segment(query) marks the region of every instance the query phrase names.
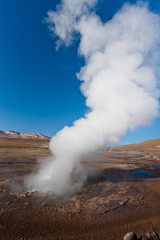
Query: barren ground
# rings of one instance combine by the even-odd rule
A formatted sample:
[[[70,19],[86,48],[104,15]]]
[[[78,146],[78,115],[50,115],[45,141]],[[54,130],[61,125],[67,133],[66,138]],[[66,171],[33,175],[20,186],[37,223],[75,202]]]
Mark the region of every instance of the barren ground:
[[[79,239],[116,240],[121,240],[127,232],[134,231],[140,236],[150,229],[154,229],[159,230],[160,225],[160,142],[150,142],[138,145],[133,145],[125,147],[105,150],[100,152],[89,158],[93,161],[88,163],[84,160],[83,165],[88,170],[88,180],[81,191],[69,197],[57,198],[52,195],[48,195],[36,192],[25,192],[22,186],[24,176],[28,174],[35,165],[37,158],[42,158],[50,154],[47,145],[48,140],[41,140],[9,138],[0,137],[0,239],[8,239],[12,240],[16,239],[35,240]]]

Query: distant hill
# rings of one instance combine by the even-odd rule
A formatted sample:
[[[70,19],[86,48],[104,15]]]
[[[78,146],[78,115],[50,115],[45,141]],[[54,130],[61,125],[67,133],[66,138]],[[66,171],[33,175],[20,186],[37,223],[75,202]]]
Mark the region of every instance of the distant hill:
[[[121,146],[117,147],[107,147],[106,150],[113,151],[135,151],[154,152],[160,152],[160,139],[150,139],[152,140],[147,140],[139,143],[126,145]],[[13,131],[9,131],[3,132],[5,131],[0,131],[1,144],[2,142],[3,138],[5,142],[1,145],[3,145],[7,143],[9,139],[14,143],[14,139],[17,139],[19,143],[20,139],[21,140],[25,141],[24,143],[26,143],[26,141],[30,141],[34,140],[35,141],[42,141],[49,142],[50,139],[51,138],[40,133],[32,133],[22,134],[19,132]]]
[[[116,150],[132,151],[138,151],[153,152],[160,152],[160,139],[152,139],[150,140],[146,140],[146,141],[134,144],[126,145],[118,147],[113,147],[113,150],[118,151]]]
[[[5,131],[0,131],[0,137],[9,137],[18,138],[16,137],[21,138],[29,139],[27,138],[34,139],[49,139],[49,137],[44,135],[40,133],[32,133],[22,134],[18,132],[14,131],[9,131],[3,132]]]

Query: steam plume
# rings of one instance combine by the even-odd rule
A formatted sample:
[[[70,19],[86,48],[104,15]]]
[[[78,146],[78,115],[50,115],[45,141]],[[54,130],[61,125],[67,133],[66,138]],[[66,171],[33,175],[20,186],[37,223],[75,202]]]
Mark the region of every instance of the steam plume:
[[[149,124],[159,114],[159,97],[157,68],[160,55],[159,53],[160,33],[160,17],[149,10],[147,5],[141,2],[134,5],[127,4],[119,11],[115,15],[110,21],[103,23],[93,10],[97,2],[96,0],[62,0],[62,3],[57,7],[57,11],[49,11],[47,19],[51,32],[58,36],[57,49],[63,44],[67,46],[71,44],[74,39],[74,35],[78,33],[80,36],[80,42],[78,51],[85,59],[85,65],[76,76],[82,81],[81,90],[86,98],[86,104],[90,111],[84,117],[74,122],[72,127],[66,126],[51,139],[50,148],[54,155],[47,160],[40,168],[37,174],[30,176],[26,181],[26,185],[31,188],[41,191],[50,191],[56,194],[63,194],[79,188],[85,179],[85,175],[81,174],[80,160],[83,156],[96,151],[108,144],[118,143],[120,139],[129,130],[133,130],[137,127]],[[75,175],[80,177],[75,179]]]

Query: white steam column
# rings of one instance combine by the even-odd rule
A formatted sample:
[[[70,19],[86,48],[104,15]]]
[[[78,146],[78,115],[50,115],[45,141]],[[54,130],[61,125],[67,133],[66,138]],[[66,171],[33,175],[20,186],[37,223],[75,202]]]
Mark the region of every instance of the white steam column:
[[[134,5],[126,5],[109,21],[104,24],[94,11],[97,0],[63,0],[56,11],[49,11],[47,19],[51,32],[58,36],[57,49],[63,44],[69,46],[74,39],[74,33],[80,33],[80,43],[78,51],[85,59],[85,65],[80,71],[77,77],[82,81],[81,90],[86,99],[86,104],[90,111],[82,118],[74,122],[72,127],[65,127],[52,138],[50,144],[50,148],[54,156],[44,161],[44,164],[40,165],[37,174],[30,175],[25,181],[27,188],[44,192],[50,191],[56,194],[63,194],[74,191],[80,188],[85,179],[80,162],[81,158],[87,154],[97,151],[108,144],[117,143],[124,134],[129,130],[133,130],[137,127],[149,124],[159,113],[158,67],[158,63],[160,59],[160,17],[149,10],[147,5],[141,2]]]

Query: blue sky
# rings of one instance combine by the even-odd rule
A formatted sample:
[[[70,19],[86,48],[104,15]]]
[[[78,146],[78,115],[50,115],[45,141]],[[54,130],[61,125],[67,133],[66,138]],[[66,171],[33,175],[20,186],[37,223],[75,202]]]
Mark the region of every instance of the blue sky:
[[[46,16],[47,11],[51,9],[55,9],[55,5],[60,1],[56,0],[8,0],[0,2],[0,27],[1,31],[0,38],[0,87],[1,91],[0,96],[0,129],[5,131],[10,130],[18,131],[23,133],[32,132],[39,132],[51,136],[66,125],[71,126],[73,121],[84,115],[86,111],[85,100],[79,89],[80,83],[76,78],[76,74],[83,64],[83,59],[77,56],[77,51],[78,41],[68,48],[63,47],[58,51],[55,50],[55,44],[56,38],[51,37],[50,33],[43,21]],[[156,138],[160,138],[160,121],[158,118],[151,126],[140,128],[131,133],[128,133],[121,141],[123,144],[142,141],[146,139]],[[122,0],[100,0],[97,10],[103,21],[109,20],[113,15],[126,1]],[[160,12],[160,0],[149,0],[150,9],[156,12]],[[137,2],[133,0],[127,2]]]

